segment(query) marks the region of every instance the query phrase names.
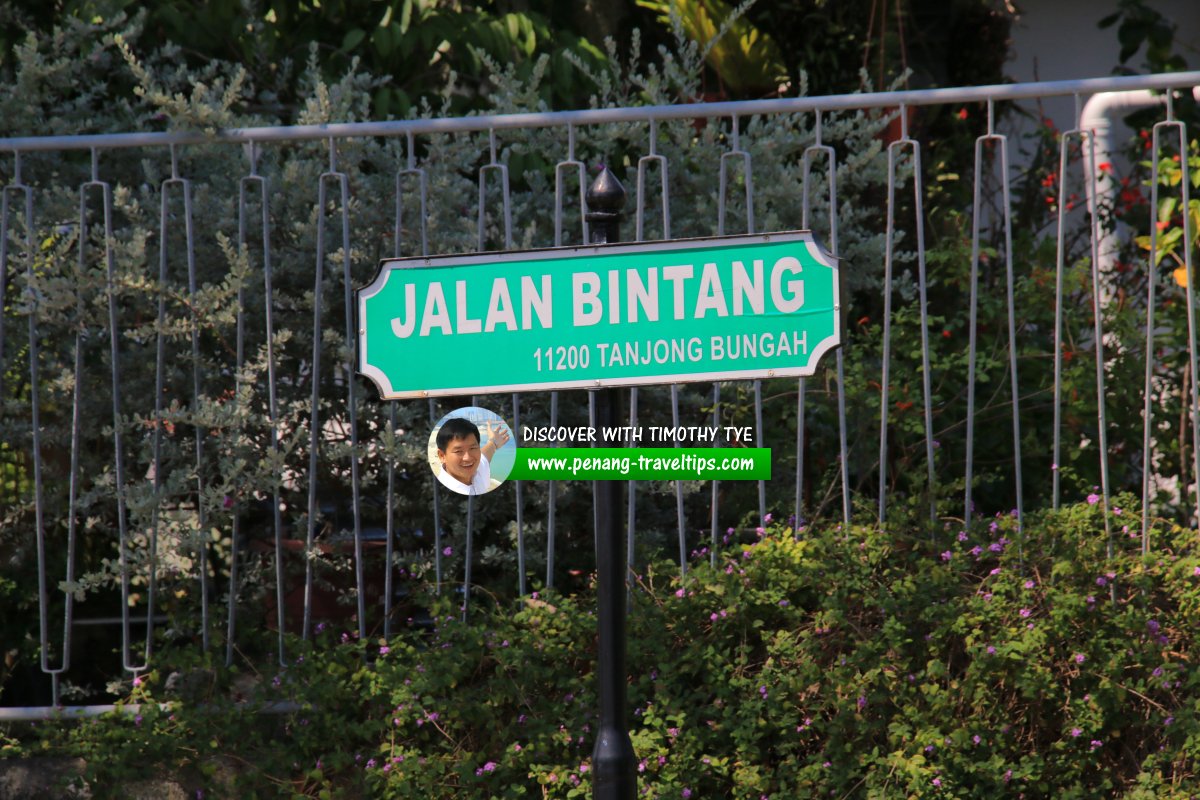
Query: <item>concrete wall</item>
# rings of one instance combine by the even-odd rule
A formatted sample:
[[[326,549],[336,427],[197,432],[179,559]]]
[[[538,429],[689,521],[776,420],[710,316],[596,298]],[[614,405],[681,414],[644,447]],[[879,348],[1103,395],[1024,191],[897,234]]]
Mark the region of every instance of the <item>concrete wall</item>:
[[[1099,21],[1117,10],[1117,0],[1018,0],[1017,5],[1020,15],[1013,25],[1011,54],[1007,74],[1016,82],[1080,79],[1109,76],[1118,65],[1119,49],[1116,25],[1102,30],[1096,26]],[[1176,51],[1186,59],[1190,69],[1200,69],[1200,0],[1150,0],[1149,5],[1176,23]],[[1029,109],[1050,118],[1061,131],[1075,126],[1075,105],[1071,97],[1044,101],[1040,109],[1035,105]],[[1125,64],[1138,72],[1146,72],[1144,52],[1139,52]]]

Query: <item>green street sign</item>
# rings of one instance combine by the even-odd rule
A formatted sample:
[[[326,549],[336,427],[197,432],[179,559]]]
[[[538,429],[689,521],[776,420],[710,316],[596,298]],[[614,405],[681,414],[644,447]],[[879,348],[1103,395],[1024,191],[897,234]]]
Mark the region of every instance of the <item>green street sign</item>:
[[[698,239],[385,260],[371,284],[357,291],[358,371],[373,381],[384,399],[534,390],[618,386],[813,375],[821,356],[841,343],[839,276],[837,262],[807,231]]]

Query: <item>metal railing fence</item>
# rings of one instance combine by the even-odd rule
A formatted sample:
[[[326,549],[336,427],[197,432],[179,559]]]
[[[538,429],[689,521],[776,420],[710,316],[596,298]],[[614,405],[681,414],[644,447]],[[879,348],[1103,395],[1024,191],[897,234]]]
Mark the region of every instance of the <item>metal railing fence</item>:
[[[1141,546],[1150,548],[1154,513],[1200,518],[1194,293],[1163,281],[1157,207],[1167,189],[1189,204],[1188,136],[1166,91],[1152,152],[1181,155],[1182,180],[1160,189],[1160,160],[1152,158],[1147,216],[1151,252],[1132,266],[1145,305],[1119,297],[1142,331],[1139,349],[1127,330],[1105,330],[1119,306],[1115,277],[1101,272],[1100,233],[1113,210],[1096,199],[1106,193],[1090,130],[1058,133],[1040,220],[1054,227],[1014,232],[1018,183],[1011,137],[997,127],[999,104],[1056,96],[1193,87],[1200,72],[1065,82],[720,103],[231,130],[8,138],[0,149],[11,154],[0,216],[0,518],[16,564],[37,560],[39,671],[50,677],[47,699],[0,711],[0,719],[36,717],[65,700],[80,606],[120,615],[120,672],[134,677],[151,666],[162,616],[193,622],[172,634],[207,650],[219,639],[230,664],[249,631],[268,627],[282,665],[288,629],[309,637],[318,619],[343,618],[361,635],[391,632],[414,581],[460,593],[464,615],[475,583],[504,575],[520,594],[564,581],[586,559],[562,548],[591,538],[587,484],[511,485],[481,500],[446,497],[424,467],[428,430],[454,402],[377,402],[354,376],[352,294],[384,256],[586,243],[583,197],[589,160],[606,159],[634,182],[636,239],[816,228],[847,274],[847,344],[809,379],[629,389],[629,425],[745,422],[776,452],[773,479],[753,486],[628,483],[626,516],[628,567],[676,543],[680,570],[775,516],[792,526],[877,521],[907,502],[941,526],[963,527],[982,514],[1083,498],[1092,475],[1106,511],[1118,490],[1141,489]],[[975,140],[972,164],[945,168],[971,177],[969,207],[929,210],[929,145],[910,126],[911,110],[924,105],[983,110],[986,128]],[[461,399],[500,410],[512,425],[582,423],[588,411],[579,392]],[[1142,389],[1113,416],[1115,363],[1142,373]],[[927,225],[959,248],[927,249]],[[1191,246],[1175,249],[1184,276],[1192,273]],[[1167,429],[1160,407],[1175,413],[1181,429]],[[1185,244],[1195,236],[1186,213],[1179,223]],[[1052,253],[1025,253],[1039,241],[1052,241]]]

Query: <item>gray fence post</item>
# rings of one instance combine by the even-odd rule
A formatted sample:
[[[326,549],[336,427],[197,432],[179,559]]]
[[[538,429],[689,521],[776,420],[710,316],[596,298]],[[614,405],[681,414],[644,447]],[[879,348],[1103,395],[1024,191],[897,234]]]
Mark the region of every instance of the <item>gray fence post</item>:
[[[635,756],[626,725],[625,707],[626,695],[626,636],[625,625],[626,609],[625,564],[622,533],[615,514],[620,502],[620,481],[593,481],[597,578],[599,724],[593,752],[593,797],[597,800],[633,800],[636,788]],[[626,193],[618,179],[605,166],[586,192],[588,211],[586,215],[592,245],[619,242],[619,224]],[[615,427],[618,423],[619,392],[613,388],[594,389],[595,427]]]

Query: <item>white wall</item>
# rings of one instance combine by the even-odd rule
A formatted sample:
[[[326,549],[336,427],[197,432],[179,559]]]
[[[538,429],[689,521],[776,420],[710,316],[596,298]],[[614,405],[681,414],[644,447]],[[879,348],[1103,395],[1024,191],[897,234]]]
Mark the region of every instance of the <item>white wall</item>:
[[[1011,56],[1006,72],[1015,82],[1066,80],[1110,76],[1118,65],[1119,49],[1116,25],[1103,29],[1096,27],[1099,21],[1117,10],[1117,0],[1018,0],[1020,15],[1013,25]],[[1149,5],[1177,24],[1175,51],[1186,59],[1190,69],[1200,69],[1200,0],[1150,0]],[[1075,105],[1072,97],[1044,101],[1041,110],[1061,131],[1075,127]],[[1138,72],[1145,72],[1143,52],[1139,52],[1125,64]]]

